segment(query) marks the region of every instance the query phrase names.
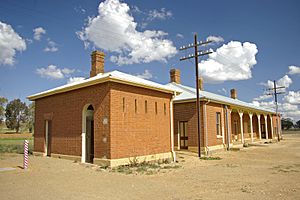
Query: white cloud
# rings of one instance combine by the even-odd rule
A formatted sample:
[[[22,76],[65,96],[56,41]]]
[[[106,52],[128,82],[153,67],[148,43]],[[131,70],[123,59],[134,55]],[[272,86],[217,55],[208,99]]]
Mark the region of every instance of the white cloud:
[[[116,63],[119,65],[139,63],[148,63],[154,61],[159,61],[166,62],[168,58],[172,57],[178,52],[171,41],[163,38],[168,34],[162,31],[155,31],[147,30],[140,32],[136,30],[137,24],[129,13],[130,9],[126,3],[120,3],[119,0],[107,0],[100,3],[98,10],[98,16],[89,18],[87,24],[82,31],[77,32],[78,37],[83,41],[86,48],[91,43],[96,47],[103,49],[107,51],[116,53],[116,56],[111,56],[111,61]]]
[[[147,69],[141,74],[137,74],[136,76],[140,78],[147,79],[151,79],[153,77],[152,73],[148,70]]]
[[[70,83],[80,82],[84,80],[86,78],[82,77],[71,77],[69,78],[67,83],[69,84]]]
[[[292,75],[296,74],[300,74],[300,67],[294,66],[289,66],[289,68],[288,66],[289,70],[288,74]]]
[[[218,90],[219,93],[224,93],[222,94],[227,95],[227,90],[224,88]]]
[[[17,34],[11,26],[0,21],[0,65],[13,65],[15,61],[15,57],[16,51],[22,51],[26,50],[26,44],[24,39]]]
[[[162,20],[164,20],[168,18],[172,17],[172,15],[173,15],[171,11],[168,11],[164,8],[159,9],[161,10],[155,10],[157,9],[151,10],[150,9],[148,16],[148,20],[152,21],[153,20],[157,19]]]
[[[83,6],[78,6],[74,8],[75,12],[81,14],[85,14],[86,12],[87,11],[83,8],[81,7]]]
[[[214,52],[210,54],[207,60],[202,60],[199,64],[199,71],[203,76],[205,81],[211,83],[221,83],[225,81],[234,81],[250,79],[252,77],[251,70],[256,63],[256,55],[258,51],[256,45],[252,43],[246,42],[242,44],[241,42],[237,41],[232,41],[227,44],[224,44]]]
[[[44,68],[40,68],[36,69],[36,73],[40,75],[42,78],[55,79],[62,79],[66,76],[70,74],[75,72],[75,70],[73,69],[65,68],[61,69],[54,65],[49,65],[49,66]]]
[[[294,105],[300,105],[300,91],[294,92],[296,91],[289,91],[287,95],[283,97],[283,99],[284,101]]]
[[[290,118],[296,121],[298,121],[300,118],[300,110],[299,106],[291,104],[287,102],[282,102],[284,103],[278,103],[278,112],[285,118]],[[275,112],[275,105],[274,101],[266,102],[253,101],[252,104],[257,106],[269,109],[273,109]]]
[[[278,80],[276,82],[276,87],[282,87],[289,88],[289,87],[292,83],[293,82],[291,78],[287,75],[284,76]],[[269,80],[265,83],[261,83],[261,85],[263,85],[269,88],[274,88],[274,81]],[[280,88],[277,90],[281,91],[285,91],[285,89],[284,88]]]
[[[253,99],[253,100],[258,101],[269,99],[274,97],[271,95],[264,94],[260,96]]]
[[[45,52],[54,52],[58,51],[57,44],[56,43],[52,41],[48,38],[48,44],[44,49]]]
[[[42,34],[46,34],[46,30],[45,29],[41,27],[36,27],[38,28],[33,29],[34,35],[34,39],[39,41],[41,39],[42,35]]]
[[[179,33],[177,34],[176,35],[177,38],[181,38],[181,39],[185,37],[181,34]]]
[[[67,74],[65,75],[71,74],[75,72],[75,69],[64,68],[60,71],[62,71],[62,73]]]
[[[208,35],[207,40],[209,40],[215,43],[219,43],[224,42],[224,39],[220,36],[209,36]]]
[[[282,98],[282,102],[279,102],[278,105],[278,111],[286,118],[290,118],[296,121],[300,119],[300,91],[294,92],[296,91],[289,91],[287,95]],[[275,105],[274,100],[270,101],[262,101],[266,99],[261,99],[257,98],[251,103],[257,106],[275,110]]]

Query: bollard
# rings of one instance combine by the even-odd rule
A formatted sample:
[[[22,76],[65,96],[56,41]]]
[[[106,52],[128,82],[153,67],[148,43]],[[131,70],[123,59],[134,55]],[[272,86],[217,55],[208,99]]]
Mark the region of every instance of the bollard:
[[[23,168],[25,171],[28,167],[28,146],[29,142],[30,141],[26,140],[24,142],[24,157]]]

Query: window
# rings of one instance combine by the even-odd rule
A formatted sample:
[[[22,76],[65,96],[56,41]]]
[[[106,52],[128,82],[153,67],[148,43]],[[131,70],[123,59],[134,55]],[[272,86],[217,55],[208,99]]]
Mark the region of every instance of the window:
[[[157,106],[157,102],[155,102],[155,113],[157,114],[158,113]]]
[[[216,132],[217,136],[222,136],[221,131],[221,114],[222,113],[218,112],[216,114]]]
[[[148,111],[147,99],[146,101],[145,99],[145,113],[149,112]]]
[[[123,112],[125,112],[125,98],[123,96]]]
[[[137,113],[137,99],[135,99],[135,113]]]
[[[164,113],[166,116],[166,103],[164,103]]]

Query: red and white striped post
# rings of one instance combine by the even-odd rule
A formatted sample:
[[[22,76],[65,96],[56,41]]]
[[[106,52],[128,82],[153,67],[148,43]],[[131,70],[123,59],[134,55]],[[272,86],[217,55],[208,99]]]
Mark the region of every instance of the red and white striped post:
[[[30,141],[26,140],[24,142],[24,155],[23,168],[25,171],[28,167],[28,146],[29,142]]]

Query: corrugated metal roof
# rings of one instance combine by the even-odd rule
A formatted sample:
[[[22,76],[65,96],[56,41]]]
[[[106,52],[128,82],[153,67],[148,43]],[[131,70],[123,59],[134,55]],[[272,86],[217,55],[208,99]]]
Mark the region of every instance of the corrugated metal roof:
[[[225,104],[234,105],[240,107],[258,110],[260,111],[267,112],[275,113],[274,110],[264,108],[256,106],[250,103],[245,102],[240,100],[220,95],[205,91],[201,90],[199,90],[199,95],[200,99],[207,99],[215,101],[224,103]],[[168,83],[167,86],[171,87],[175,90],[179,90],[181,93],[175,97],[174,101],[176,102],[192,100],[196,99],[196,89],[191,87],[186,86],[172,82],[173,83]]]
[[[127,74],[116,70],[114,71],[108,72],[96,75],[96,76],[82,80],[77,82],[66,84],[62,86],[58,87],[38,93],[32,95],[27,97],[28,99],[33,100],[47,96],[73,90],[76,89],[85,87],[103,82],[110,81],[119,82],[125,84],[133,85],[135,86],[148,88],[168,93],[172,93],[176,92],[178,93],[179,91],[169,86],[160,84],[155,82],[143,79],[133,75]]]

